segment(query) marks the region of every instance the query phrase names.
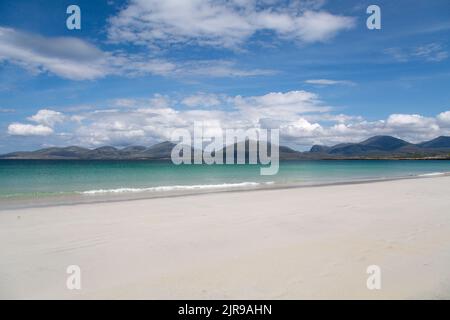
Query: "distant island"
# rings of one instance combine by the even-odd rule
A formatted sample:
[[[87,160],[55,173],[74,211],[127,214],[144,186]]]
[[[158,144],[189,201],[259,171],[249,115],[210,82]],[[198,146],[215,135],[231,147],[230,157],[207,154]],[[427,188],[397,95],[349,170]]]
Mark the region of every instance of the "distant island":
[[[450,136],[441,136],[429,141],[415,144],[390,136],[375,136],[358,143],[343,143],[332,146],[314,145],[309,151],[301,152],[285,146],[279,146],[280,160],[297,160],[376,159],[450,159]],[[83,148],[76,146],[47,148],[34,151],[16,152],[0,155],[0,159],[58,160],[170,160],[173,143],[166,141],[149,147],[139,146],[131,146],[120,149],[110,146],[105,146],[94,149]]]

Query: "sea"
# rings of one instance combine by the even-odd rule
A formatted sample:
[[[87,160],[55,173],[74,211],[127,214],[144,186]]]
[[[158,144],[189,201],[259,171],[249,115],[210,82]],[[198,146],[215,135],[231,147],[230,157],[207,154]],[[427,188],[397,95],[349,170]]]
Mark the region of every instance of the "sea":
[[[38,199],[81,199],[86,200],[124,198],[162,197],[176,194],[271,188],[293,187],[405,178],[409,177],[442,175],[450,172],[450,161],[446,160],[341,160],[295,161],[281,162],[278,174],[270,176],[260,175],[260,165],[175,165],[170,162],[144,161],[105,161],[53,160],[0,160],[0,207],[3,200],[24,201],[29,204]]]

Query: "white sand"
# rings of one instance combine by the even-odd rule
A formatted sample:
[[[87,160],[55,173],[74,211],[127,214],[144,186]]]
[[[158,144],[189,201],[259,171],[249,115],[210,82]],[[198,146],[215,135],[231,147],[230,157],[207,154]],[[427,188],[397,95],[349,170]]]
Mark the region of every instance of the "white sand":
[[[240,298],[267,299],[332,298],[450,298],[450,176],[361,184],[264,191],[225,193],[170,198],[0,211],[0,298]],[[67,265],[80,265],[82,272],[82,291],[71,291],[66,288]],[[377,264],[382,270],[382,289],[373,291],[366,289],[366,267]]]

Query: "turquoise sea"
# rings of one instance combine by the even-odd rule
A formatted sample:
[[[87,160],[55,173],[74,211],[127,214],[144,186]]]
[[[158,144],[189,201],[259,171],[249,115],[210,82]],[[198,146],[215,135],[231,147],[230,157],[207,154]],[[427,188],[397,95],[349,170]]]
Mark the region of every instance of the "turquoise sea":
[[[167,162],[141,161],[76,161],[64,160],[60,161],[28,160],[0,160],[0,199],[40,198],[67,195],[78,195],[94,197],[98,195],[155,194],[161,195],[172,192],[190,192],[215,190],[322,184],[428,175],[450,172],[450,161],[429,160],[425,161],[411,160],[385,161],[381,160],[301,161],[280,163],[279,174],[272,176],[261,176],[258,165],[183,165],[177,166]]]

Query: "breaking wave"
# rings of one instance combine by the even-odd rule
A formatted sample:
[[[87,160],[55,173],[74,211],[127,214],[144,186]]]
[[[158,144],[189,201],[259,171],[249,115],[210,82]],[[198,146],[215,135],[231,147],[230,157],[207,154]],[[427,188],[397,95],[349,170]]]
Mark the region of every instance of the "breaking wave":
[[[153,192],[183,191],[193,190],[216,189],[244,188],[247,187],[255,187],[263,185],[269,185],[275,182],[256,183],[258,182],[242,182],[240,183],[231,183],[215,184],[193,185],[162,186],[142,188],[126,188],[106,189],[102,189],[92,190],[79,192],[77,193],[87,195],[105,194],[112,193],[110,194],[125,193]]]

